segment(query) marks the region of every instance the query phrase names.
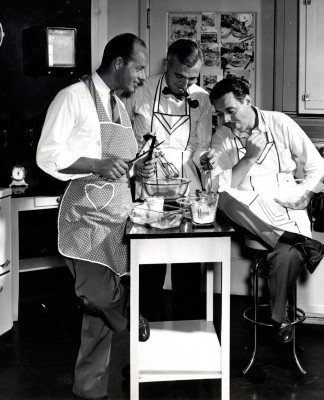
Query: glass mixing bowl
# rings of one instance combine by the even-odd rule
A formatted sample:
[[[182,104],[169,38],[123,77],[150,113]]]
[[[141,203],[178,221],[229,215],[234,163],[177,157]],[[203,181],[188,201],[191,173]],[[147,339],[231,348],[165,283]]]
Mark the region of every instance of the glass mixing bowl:
[[[154,178],[143,181],[144,186],[146,191],[149,196],[162,196],[165,200],[169,201],[179,199],[177,198],[183,197],[187,190],[190,180],[186,178],[165,179],[165,178]]]

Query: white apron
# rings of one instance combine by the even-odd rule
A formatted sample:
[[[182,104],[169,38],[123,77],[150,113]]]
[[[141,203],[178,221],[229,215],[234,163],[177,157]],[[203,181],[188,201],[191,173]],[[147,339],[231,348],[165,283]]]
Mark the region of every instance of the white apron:
[[[58,220],[58,247],[61,254],[65,257],[79,259],[101,264],[110,268],[118,275],[124,275],[128,269],[128,250],[127,245],[124,241],[124,234],[127,217],[126,206],[132,203],[131,193],[128,178],[124,176],[116,180],[102,178],[95,174],[71,181],[68,186],[61,201]],[[117,98],[118,106],[121,120],[121,124],[112,123],[109,119],[90,76],[81,78],[90,91],[96,107],[101,129],[101,159],[112,157],[130,159],[135,157],[137,150],[137,144],[127,112],[123,108],[121,101]]]
[[[297,210],[283,207],[276,202],[274,198],[285,198],[287,192],[296,196],[300,196],[301,191],[295,182],[292,174],[282,172],[280,166],[276,143],[272,134],[264,119],[263,120],[268,131],[266,134],[267,138],[267,143],[262,153],[249,172],[237,189],[229,188],[225,190],[232,196],[249,207],[251,211],[264,221],[271,225],[290,232],[300,233],[309,237],[311,236],[310,222],[307,214],[307,210]],[[235,142],[237,149],[239,160],[243,157],[246,151],[239,138],[235,137]]]
[[[166,113],[163,109],[160,103],[163,88],[162,84],[164,76],[163,74],[159,80],[155,93],[151,123],[151,132],[156,134],[158,142],[165,141],[159,148],[164,154],[167,161],[172,162],[178,170],[180,176],[191,180],[187,193],[202,189],[200,180],[198,176],[197,171],[192,159],[192,154],[186,150],[189,140],[191,128],[190,109],[188,101],[184,98],[184,105],[185,107],[184,114],[174,115]],[[155,176],[159,178],[164,178],[162,171],[158,168]],[[141,189],[139,182],[136,191],[139,196]],[[147,196],[143,188],[141,197],[143,198]]]

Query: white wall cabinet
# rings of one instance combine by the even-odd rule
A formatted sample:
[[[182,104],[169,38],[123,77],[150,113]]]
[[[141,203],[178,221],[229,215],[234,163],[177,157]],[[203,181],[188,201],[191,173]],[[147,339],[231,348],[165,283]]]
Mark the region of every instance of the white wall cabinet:
[[[300,0],[300,19],[299,42],[299,75],[298,98],[298,112],[304,114],[324,114],[324,83],[323,76],[324,54],[324,27],[323,23],[324,17],[324,2],[321,0]]]
[[[0,189],[0,335],[11,329],[13,325],[13,316],[12,293],[12,274],[11,251],[11,189]]]

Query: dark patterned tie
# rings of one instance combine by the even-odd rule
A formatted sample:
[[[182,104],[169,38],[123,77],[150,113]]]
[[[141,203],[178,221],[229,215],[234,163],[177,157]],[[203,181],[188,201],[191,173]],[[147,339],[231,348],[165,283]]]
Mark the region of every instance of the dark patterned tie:
[[[119,114],[115,92],[114,91],[110,91],[110,102],[112,117],[112,122],[119,124],[121,123]]]

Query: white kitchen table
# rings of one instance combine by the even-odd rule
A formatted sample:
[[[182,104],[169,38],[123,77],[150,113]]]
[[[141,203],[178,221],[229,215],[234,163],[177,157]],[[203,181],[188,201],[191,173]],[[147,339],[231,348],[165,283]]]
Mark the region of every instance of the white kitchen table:
[[[130,400],[139,400],[139,383],[144,382],[204,379],[221,379],[221,400],[228,400],[230,396],[230,258],[231,236],[233,232],[232,228],[216,222],[211,228],[194,228],[189,220],[184,220],[179,228],[168,229],[164,230],[146,227],[129,222],[126,227],[126,236],[129,241],[130,251],[131,311],[130,350],[131,376]],[[155,264],[184,263],[188,265],[188,273],[190,273],[190,263],[206,263],[206,319],[199,320],[150,322],[151,336],[147,342],[138,342],[139,288],[139,267],[144,264],[150,265],[153,269]],[[221,341],[217,336],[213,321],[214,263],[221,263]]]

